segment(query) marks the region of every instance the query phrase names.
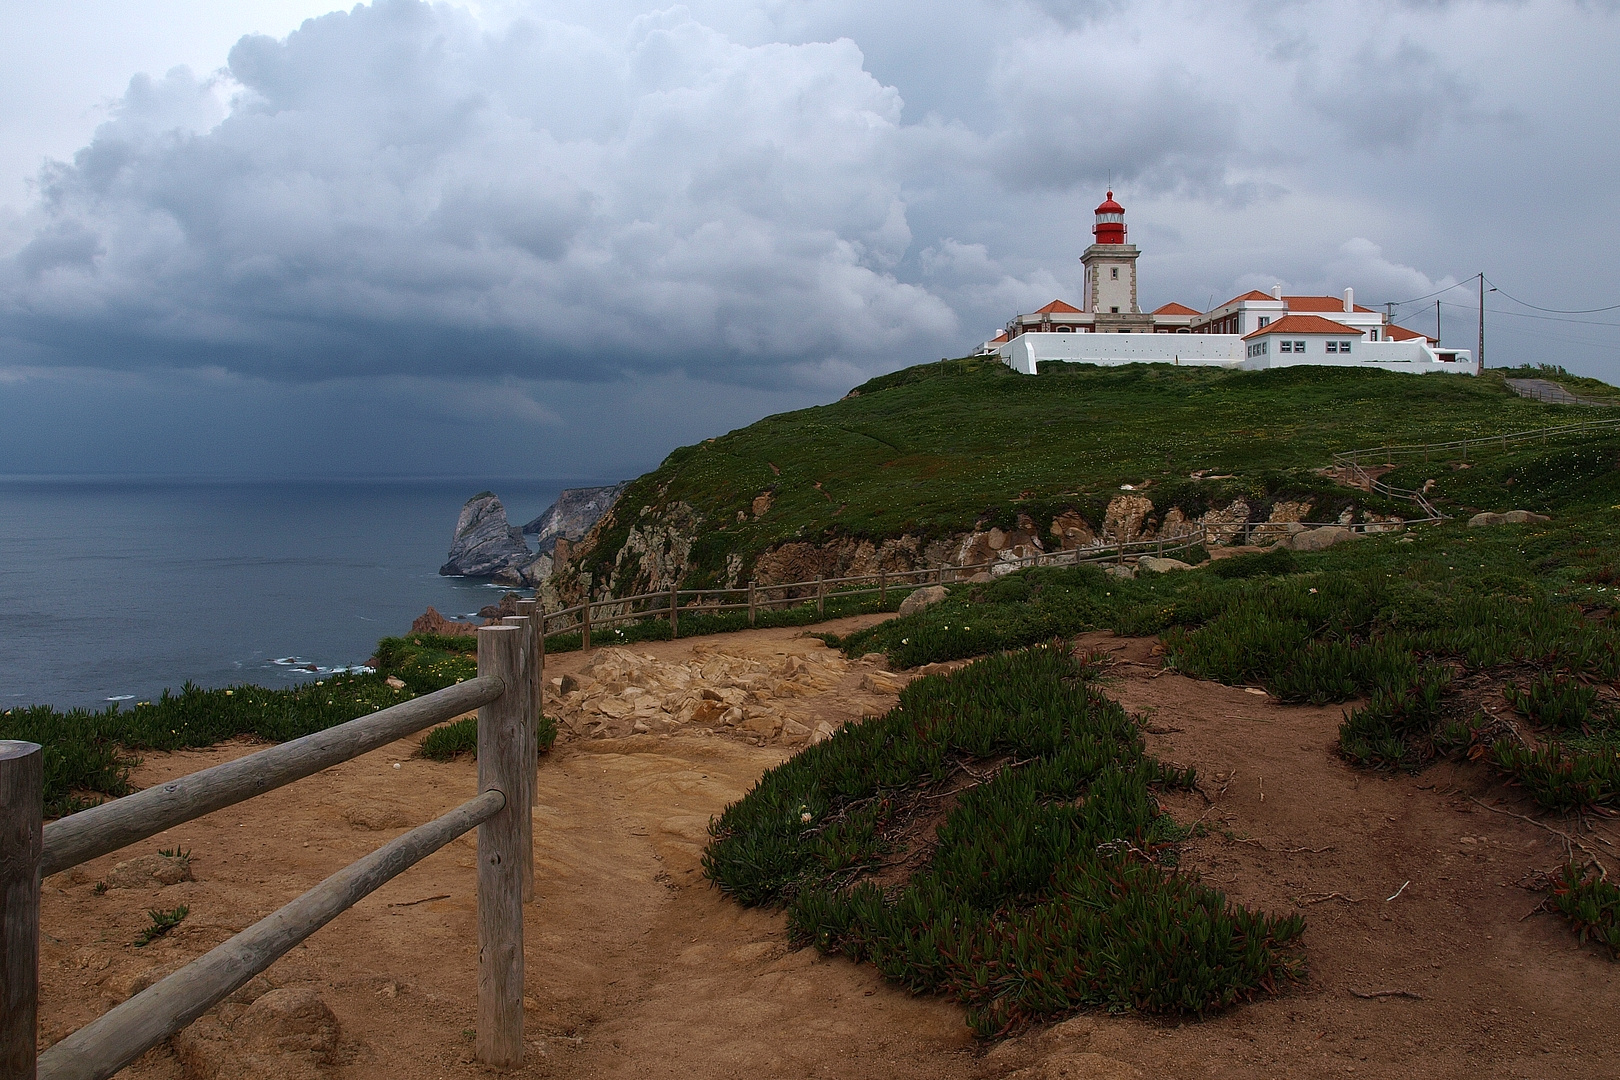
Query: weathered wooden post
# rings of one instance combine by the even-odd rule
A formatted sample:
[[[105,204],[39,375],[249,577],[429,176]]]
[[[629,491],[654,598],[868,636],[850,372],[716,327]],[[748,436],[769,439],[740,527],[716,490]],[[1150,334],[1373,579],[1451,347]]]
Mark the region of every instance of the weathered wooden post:
[[[516,626],[496,625],[477,629],[478,675],[500,677],[506,689],[502,696],[479,710],[477,737],[478,790],[500,790],[507,800],[503,809],[478,827],[477,903],[479,960],[475,1055],[481,1063],[505,1069],[522,1065],[524,957],[521,867],[522,820],[532,816],[532,809],[525,802],[523,738],[529,668],[522,631]]]
[[[880,569],[880,610],[886,610],[887,579],[887,574],[886,569]]]
[[[590,648],[591,620],[591,611],[592,603],[588,593],[581,614],[582,650],[587,652]]]
[[[502,623],[517,627],[522,635],[528,677],[524,684],[523,729],[521,747],[523,754],[521,777],[525,790],[523,804],[532,806],[537,767],[537,740],[540,692],[534,646],[535,624],[530,616],[520,614],[503,618]],[[520,820],[520,878],[522,885],[522,898],[525,903],[532,902],[534,897],[532,814]]]
[[[825,585],[823,577],[818,575],[817,582],[817,613],[820,617],[824,612]]]
[[[756,580],[750,579],[748,586],[748,619],[750,627],[754,627],[756,620]]]
[[[0,853],[0,995],[0,1080],[32,1080],[36,1075],[40,883],[40,867],[43,850],[43,754],[39,744],[0,739]]]
[[[670,589],[669,612],[669,619],[672,639],[678,638],[678,585],[672,584]]]

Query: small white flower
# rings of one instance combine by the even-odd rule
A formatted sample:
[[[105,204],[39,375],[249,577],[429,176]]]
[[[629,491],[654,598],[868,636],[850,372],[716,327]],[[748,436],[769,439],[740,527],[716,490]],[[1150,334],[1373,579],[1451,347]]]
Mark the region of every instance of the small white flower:
[[[807,823],[812,820],[812,816],[810,812],[806,811],[801,813],[800,817],[801,823]]]

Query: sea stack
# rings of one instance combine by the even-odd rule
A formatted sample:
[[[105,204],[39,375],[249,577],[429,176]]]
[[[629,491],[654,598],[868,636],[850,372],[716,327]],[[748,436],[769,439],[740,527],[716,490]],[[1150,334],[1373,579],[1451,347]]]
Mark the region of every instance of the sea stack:
[[[438,570],[440,575],[451,576],[490,577],[511,566],[527,564],[535,558],[518,530],[508,523],[503,503],[493,493],[486,491],[473,496],[463,507],[460,513],[446,563]]]

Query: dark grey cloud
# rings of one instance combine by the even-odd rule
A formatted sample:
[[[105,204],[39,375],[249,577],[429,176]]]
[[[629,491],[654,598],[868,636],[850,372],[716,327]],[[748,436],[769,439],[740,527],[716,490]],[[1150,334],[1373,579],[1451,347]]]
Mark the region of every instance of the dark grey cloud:
[[[193,417],[234,413],[201,404],[240,397],[293,432],[310,416],[349,416],[374,435],[391,416],[427,440],[458,440],[483,421],[594,451],[660,441],[603,406],[658,386],[671,429],[732,423],[839,392],[875,371],[967,350],[1017,310],[1074,292],[1093,207],[1111,175],[1143,250],[1143,297],[1199,304],[1266,281],[1396,300],[1487,267],[1514,291],[1569,307],[1612,299],[1620,228],[1605,212],[1617,91],[1606,73],[1620,36],[1614,4],[1295,0],[1214,8],[1194,0],[963,0],[948,6],[825,0],[701,0],[656,11],[632,0],[486,4],[482,15],[405,0],[382,0],[311,20],[286,37],[243,36],[218,69],[135,76],[83,148],[39,172],[30,204],[0,211],[0,381],[0,427],[30,407],[64,410],[75,395]],[[1611,365],[1620,355],[1523,337],[1524,358]],[[1525,245],[1518,209],[1535,201],[1537,244]]]

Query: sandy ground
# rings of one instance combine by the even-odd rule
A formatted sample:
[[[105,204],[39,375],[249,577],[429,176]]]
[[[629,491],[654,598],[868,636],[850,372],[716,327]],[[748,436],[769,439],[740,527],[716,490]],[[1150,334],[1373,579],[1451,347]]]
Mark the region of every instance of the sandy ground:
[[[707,821],[794,747],[692,732],[564,742],[541,766],[535,820],[538,899],[526,916],[526,1077],[1004,1077],[1038,1078],[1391,1076],[1495,1078],[1620,1076],[1614,1017],[1620,1013],[1620,968],[1535,907],[1540,897],[1518,883],[1562,859],[1558,837],[1508,813],[1528,806],[1470,766],[1386,779],[1352,771],[1333,754],[1340,708],[1282,707],[1263,695],[1164,674],[1149,642],[1101,635],[1085,640],[1116,655],[1108,687],[1128,708],[1145,713],[1155,753],[1198,768],[1211,801],[1178,796],[1177,817],[1202,818],[1212,833],[1187,845],[1184,863],[1246,905],[1306,912],[1309,979],[1281,994],[1196,1023],[1089,1014],[991,1046],[971,1039],[956,1005],[889,987],[871,969],[789,947],[780,913],[738,908],[704,883],[699,862]],[[403,742],[45,881],[42,1034],[54,1042],[162,973],[203,952],[387,839],[454,806],[474,793],[474,765],[417,760]],[[270,984],[318,991],[338,1020],[337,1046],[321,1058],[321,1076],[410,1079],[485,1075],[472,1060],[476,958],[473,837],[466,836],[376,892],[269,969]],[[821,646],[792,629],[636,646],[661,660],[686,660],[694,646],[768,658]],[[190,849],[196,880],[158,888],[96,890],[118,860],[163,849]],[[838,685],[794,704],[799,716],[835,724],[889,707],[857,661]],[[159,1047],[127,1072],[141,1078],[250,1074],[202,1055]],[[152,756],[136,770],[136,783],[151,784],[255,749],[236,743],[205,751]],[[191,907],[179,929],[143,949],[130,945],[152,908]],[[586,656],[551,657],[547,676],[578,672]]]

